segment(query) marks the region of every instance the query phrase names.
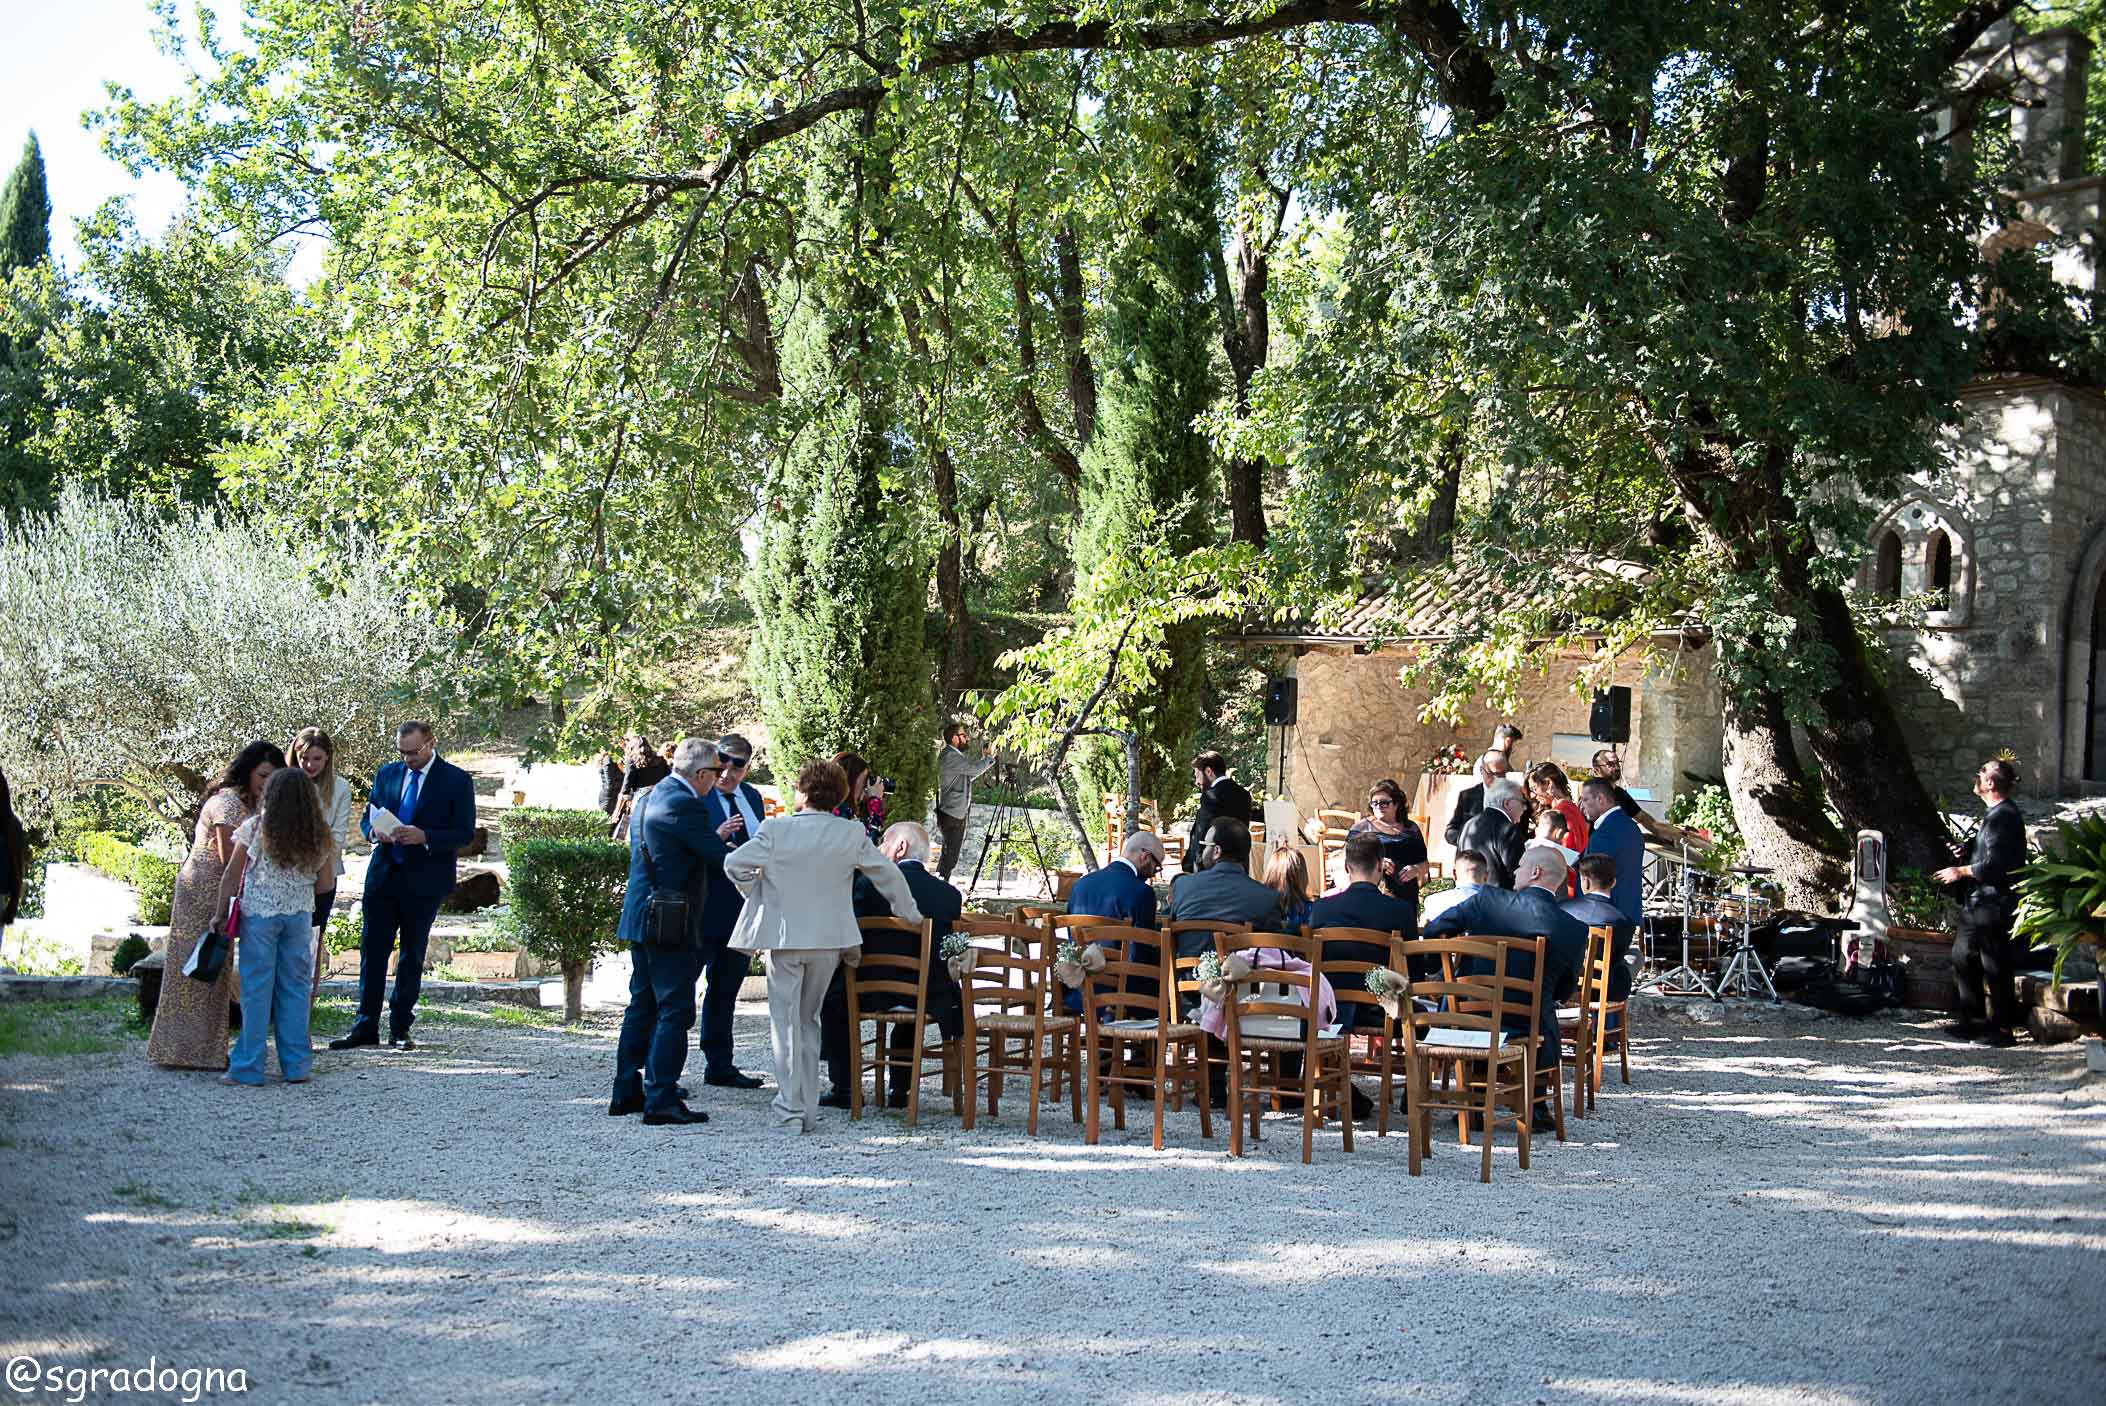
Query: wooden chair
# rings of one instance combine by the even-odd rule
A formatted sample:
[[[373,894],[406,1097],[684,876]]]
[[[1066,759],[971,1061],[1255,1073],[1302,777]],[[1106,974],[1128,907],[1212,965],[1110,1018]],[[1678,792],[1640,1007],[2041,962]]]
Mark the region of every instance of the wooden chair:
[[[919,936],[918,957],[874,951],[866,940],[859,966],[846,968],[845,987],[849,1021],[850,1119],[859,1120],[862,1112],[863,1022],[873,1022],[871,1070],[877,1106],[883,1107],[887,1069],[902,1069],[908,1080],[907,1126],[918,1126],[920,1080],[931,1058],[944,1073],[947,1088],[956,1103],[955,1068],[956,1046],[940,1039],[934,1047],[923,1043],[924,1032],[932,1020],[927,1009],[927,971],[930,964],[933,923],[910,924],[890,917],[866,917],[858,920],[863,933],[890,931]],[[907,1052],[895,1057],[887,1039],[891,1027],[904,1026],[913,1032]],[[864,1011],[865,999],[898,996],[912,1002],[910,1006]]]
[[[1243,1156],[1243,1119],[1247,1116],[1252,1140],[1260,1140],[1260,1100],[1265,1097],[1299,1096],[1302,1112],[1302,1162],[1312,1162],[1314,1133],[1326,1098],[1336,1099],[1345,1151],[1352,1151],[1350,1053],[1344,1035],[1323,1035],[1317,1009],[1322,972],[1321,943],[1310,937],[1251,931],[1216,935],[1216,951],[1222,960],[1268,947],[1307,964],[1307,971],[1269,966],[1246,982],[1230,982],[1225,987],[1224,1008],[1229,1086],[1230,1154]],[[1281,1054],[1302,1054],[1300,1075],[1291,1079],[1281,1076]],[[1268,984],[1284,988],[1278,995],[1263,990]]]
[[[1629,1016],[1627,1002],[1610,1000],[1612,929],[1598,926],[1590,928],[1588,946],[1577,995],[1578,1005],[1558,1009],[1561,1039],[1571,1038],[1575,1053],[1573,1072],[1573,1111],[1583,1118],[1596,1107],[1606,1053],[1612,1046],[1620,1056],[1622,1083],[1629,1084],[1628,1038]]]
[[[1324,875],[1328,876],[1331,857],[1342,848],[1345,839],[1353,826],[1364,817],[1358,812],[1338,809],[1321,809],[1317,814],[1323,828],[1319,841]]]
[[[1108,917],[1049,912],[1038,924],[1048,935],[1046,949],[1049,972],[1063,941],[1088,941],[1084,934],[1091,928],[1120,927],[1120,920]],[[1064,1028],[1059,1038],[1062,1048],[1055,1062],[1051,1096],[1057,1102],[1062,1095],[1065,1072],[1071,1066],[1079,1066],[1082,1032],[1079,1019],[1074,1026]],[[1049,1014],[1064,1017],[1069,1015],[1064,1003],[1066,989],[1050,979],[1047,984]],[[1081,1097],[1079,1085],[1070,1094],[1076,1101]]]
[[[1077,1125],[1082,1122],[1080,1043],[1067,1037],[1082,1025],[1079,1018],[1049,1007],[1053,945],[1046,931],[1034,925],[981,918],[973,923],[974,964],[961,981],[963,1027],[961,1084],[963,1126],[970,1131],[975,1125],[978,1090],[985,1083],[989,1117],[999,1116],[999,1101],[1005,1076],[1028,1062],[1030,1088],[1026,1133],[1035,1136],[1048,1053],[1057,1066],[1065,1059],[1072,1077],[1072,1116]],[[1029,1056],[1012,1067],[1007,1059],[1012,1040]]]
[[[1440,980],[1411,980],[1407,989],[1414,1001],[1400,1014],[1408,1081],[1410,1138],[1409,1173],[1418,1176],[1430,1145],[1432,1113],[1437,1110],[1456,1112],[1462,1143],[1468,1145],[1468,1119],[1473,1113],[1483,1121],[1480,1181],[1490,1183],[1493,1133],[1502,1109],[1516,1129],[1521,1169],[1530,1166],[1530,1126],[1544,938],[1460,937],[1393,943],[1391,966],[1406,974],[1414,961],[1442,973]],[[1530,978],[1508,975],[1507,952],[1517,946],[1534,954]],[[1435,1089],[1432,1075],[1435,1065],[1457,1072],[1454,1088]],[[1462,970],[1475,959],[1489,968],[1481,974]],[[1508,1031],[1507,1024],[1526,1017],[1526,1032]],[[1421,1009],[1420,1002],[1434,1003],[1438,1009]]]
[[[1366,989],[1367,973],[1380,964],[1364,960],[1335,959],[1327,955],[1322,968],[1338,1002],[1341,1023],[1351,1008],[1355,1013],[1354,1024],[1345,1031],[1351,1074],[1378,1078],[1381,1090],[1377,1119],[1378,1136],[1387,1137],[1395,1095],[1396,1063],[1396,1030],[1377,996]],[[1314,929],[1304,928],[1304,935],[1317,939],[1327,953],[1335,943],[1360,943],[1385,952],[1404,939],[1402,933],[1349,927]],[[1375,1019],[1365,1020],[1370,1008]]]
[[[1201,957],[1200,951],[1188,956],[1178,956],[1175,952],[1178,936],[1188,933],[1200,933],[1206,936],[1206,950],[1213,950],[1216,939],[1222,935],[1246,933],[1252,930],[1252,924],[1210,919],[1166,923],[1162,927],[1164,949],[1178,998],[1176,1010],[1180,1013],[1195,1010],[1201,999],[1200,985],[1197,970]],[[1228,1073],[1228,1062],[1224,1046],[1222,1055],[1214,1055],[1212,1044],[1202,1044],[1213,1073],[1225,1084]],[[1173,1091],[1173,1110],[1181,1108],[1181,1091]]]
[[[1551,1043],[1552,1059],[1547,1066],[1542,1062],[1540,1044],[1537,1045],[1531,1084],[1531,1099],[1548,1103],[1552,1113],[1555,1141],[1562,1142],[1567,1140],[1563,1091],[1563,1032]],[[1536,996],[1541,999],[1540,963],[1545,959],[1540,952],[1537,959]],[[1468,1142],[1468,1118],[1459,1116],[1462,1141]],[[1540,1018],[1540,1013],[1531,1020],[1530,1030],[1540,1032]],[[1445,975],[1452,979],[1456,974],[1453,968],[1445,968]],[[1525,947],[1527,939],[1498,939],[1505,941],[1521,942]]]
[[[1203,1138],[1212,1139],[1209,1073],[1200,1026],[1177,1019],[1175,989],[1168,956],[1171,949],[1154,930],[1127,928],[1098,929],[1095,940],[1115,940],[1119,945],[1102,970],[1088,974],[1084,982],[1085,1076],[1088,1080],[1086,1142],[1094,1146],[1099,1140],[1102,1102],[1108,1089],[1113,1104],[1116,1129],[1125,1128],[1125,1090],[1147,1089],[1154,1100],[1153,1148],[1162,1149],[1164,1114],[1172,1093],[1190,1084],[1196,1093]],[[1157,961],[1145,964],[1130,960],[1136,945],[1156,945]],[[1144,979],[1154,991],[1140,990],[1137,984]]]

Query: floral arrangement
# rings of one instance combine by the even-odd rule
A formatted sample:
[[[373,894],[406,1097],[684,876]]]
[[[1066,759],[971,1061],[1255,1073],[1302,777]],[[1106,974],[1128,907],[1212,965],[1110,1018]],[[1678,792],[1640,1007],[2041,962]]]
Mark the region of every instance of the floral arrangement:
[[[969,934],[959,932],[953,932],[946,935],[941,944],[940,956],[947,961],[963,957],[973,947]]]
[[[1202,954],[1198,960],[1195,970],[1196,978],[1202,985],[1221,982],[1222,977],[1221,959],[1217,952],[1209,951]]]
[[[1364,984],[1367,991],[1378,997],[1402,993],[1396,981],[1396,973],[1379,966],[1370,969],[1366,975]]]
[[[1435,749],[1421,769],[1427,773],[1450,775],[1471,775],[1474,761],[1459,742]]]

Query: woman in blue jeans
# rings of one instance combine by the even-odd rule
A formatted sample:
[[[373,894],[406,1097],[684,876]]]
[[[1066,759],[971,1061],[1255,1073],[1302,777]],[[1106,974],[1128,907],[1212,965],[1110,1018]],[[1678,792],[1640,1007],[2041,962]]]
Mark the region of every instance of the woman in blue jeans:
[[[250,1086],[263,1085],[266,1033],[274,1026],[280,1070],[287,1083],[305,1083],[310,1078],[310,992],[314,971],[312,924],[316,893],[334,884],[335,843],[313,784],[297,767],[275,771],[264,786],[260,812],[233,832],[233,848],[220,888],[214,926],[224,928],[234,898],[240,898],[238,957],[242,1026],[222,1082]]]

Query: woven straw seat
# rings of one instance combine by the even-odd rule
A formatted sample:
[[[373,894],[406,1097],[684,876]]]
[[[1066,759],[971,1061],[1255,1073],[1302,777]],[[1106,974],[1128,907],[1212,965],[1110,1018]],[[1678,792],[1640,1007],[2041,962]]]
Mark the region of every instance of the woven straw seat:
[[[1129,1038],[1154,1038],[1157,1033],[1157,1023],[1150,1019],[1120,1019],[1101,1021],[1100,1028],[1107,1031],[1116,1031]],[[1167,1028],[1167,1036],[1171,1039],[1189,1039],[1202,1033],[1198,1024],[1182,1023],[1170,1023]]]
[[[1305,1052],[1308,1043],[1302,1039],[1287,1039],[1253,1036],[1245,1033],[1240,1040],[1241,1048],[1288,1052]],[[1316,1043],[1318,1049],[1329,1052],[1343,1046],[1346,1042],[1343,1036],[1324,1038],[1320,1037]]]
[[[977,1014],[975,1024],[980,1030],[992,1030],[1007,1034],[1031,1034],[1035,1028],[1033,1016],[1010,1014]],[[1049,1034],[1059,1033],[1076,1028],[1080,1023],[1079,1017],[1070,1016],[1047,1016],[1042,1019],[1042,1029]]]

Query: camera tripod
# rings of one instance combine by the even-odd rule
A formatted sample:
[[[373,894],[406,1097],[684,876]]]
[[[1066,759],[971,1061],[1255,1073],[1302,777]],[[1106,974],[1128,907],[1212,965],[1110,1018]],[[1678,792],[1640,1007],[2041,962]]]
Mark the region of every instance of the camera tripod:
[[[997,802],[987,828],[987,838],[978,857],[966,893],[975,896],[991,849],[996,853],[995,883],[998,891],[1004,884],[1016,845],[1007,824],[1016,808],[1006,798],[1023,790],[1015,762],[998,762],[991,773],[1003,790],[1004,799]],[[1027,819],[1025,825],[1031,856],[1036,862],[1048,899],[1058,891],[1051,867],[1046,861],[1035,828]],[[1014,856],[1021,875],[1024,855],[1018,854]]]

